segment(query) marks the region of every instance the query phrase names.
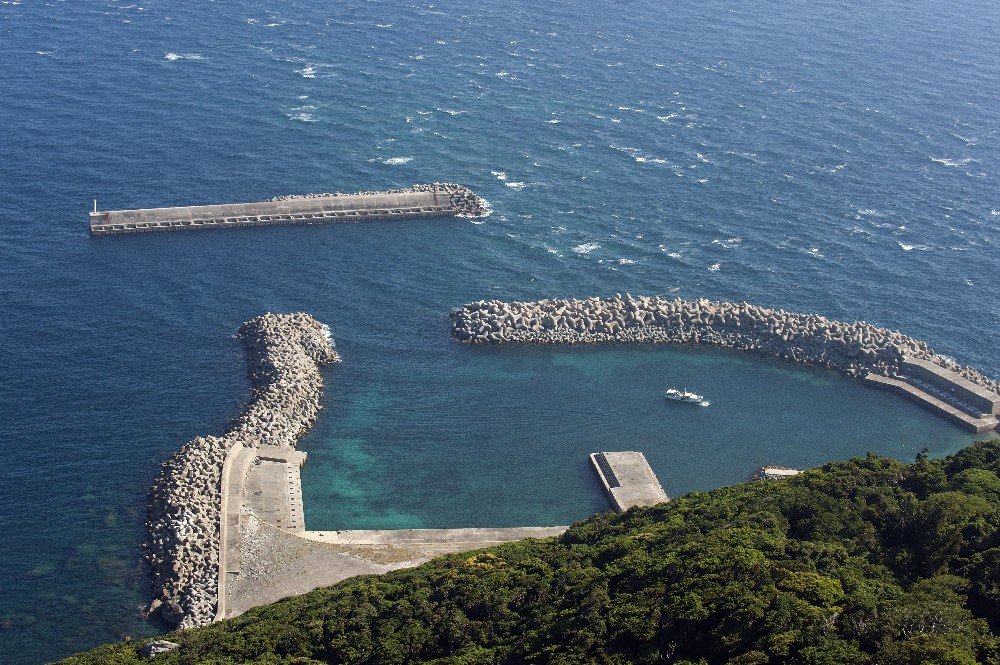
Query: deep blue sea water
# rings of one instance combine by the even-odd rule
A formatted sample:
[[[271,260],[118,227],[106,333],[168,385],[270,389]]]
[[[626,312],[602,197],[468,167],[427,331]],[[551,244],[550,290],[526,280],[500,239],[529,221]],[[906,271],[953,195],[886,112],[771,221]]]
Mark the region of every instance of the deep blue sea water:
[[[0,664],[40,662],[119,637],[154,633],[136,614],[146,598],[138,555],[146,490],[159,462],[192,436],[220,431],[248,396],[243,355],[232,335],[243,320],[265,311],[308,311],[331,325],[345,363],[327,371],[326,412],[304,443],[306,520],[313,529],[566,523],[607,507],[586,464],[586,453],[603,449],[643,449],[671,495],[740,481],[763,462],[805,467],[871,450],[909,460],[922,448],[946,455],[973,438],[901,400],[825,373],[728,353],[676,348],[468,348],[449,341],[447,312],[469,300],[645,293],[742,300],[900,328],[967,364],[1000,376],[997,301],[1000,235],[1000,7],[973,1],[708,2],[695,0],[602,2],[374,2],[131,0],[116,2],[0,1],[0,321]],[[287,193],[388,188],[436,180],[465,182],[493,203],[486,223],[450,220],[91,239],[84,224],[92,199],[109,209],[256,200]],[[669,385],[693,387],[713,402],[706,410],[662,403],[656,396]]]

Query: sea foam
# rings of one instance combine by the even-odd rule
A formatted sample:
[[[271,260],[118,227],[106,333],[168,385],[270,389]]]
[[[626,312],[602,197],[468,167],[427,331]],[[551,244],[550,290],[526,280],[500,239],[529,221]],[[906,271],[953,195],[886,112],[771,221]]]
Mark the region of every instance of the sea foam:
[[[197,61],[200,60],[205,60],[206,58],[200,54],[194,53],[179,53],[169,52],[164,55],[164,59],[168,61],[189,60]]]

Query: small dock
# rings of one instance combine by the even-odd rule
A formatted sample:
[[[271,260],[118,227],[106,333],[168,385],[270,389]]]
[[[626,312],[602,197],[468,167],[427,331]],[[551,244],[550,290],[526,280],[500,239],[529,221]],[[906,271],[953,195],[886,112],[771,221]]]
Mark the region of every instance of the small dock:
[[[599,452],[590,454],[590,461],[602,484],[612,506],[620,512],[636,506],[651,506],[670,501],[642,452],[626,451],[624,452]]]
[[[937,393],[947,400],[966,407],[971,412],[985,416],[995,416],[1000,414],[1000,395],[970,381],[959,374],[929,361],[915,358],[903,358],[902,367],[910,382],[925,387],[928,392]]]
[[[800,474],[800,470],[779,466],[771,465],[767,465],[762,467],[755,473],[751,476],[751,480],[778,480],[793,477]]]
[[[481,214],[481,200],[464,187],[453,185],[427,185],[393,192],[308,196],[260,202],[125,210],[97,211],[89,212],[89,228],[92,235],[101,236],[166,231],[196,230],[386,220],[400,220]]]
[[[870,373],[864,377],[865,383],[899,394],[970,432],[984,433],[997,428],[1000,423],[1000,395],[974,383],[957,373],[929,361],[915,358],[904,358],[901,365],[901,376],[891,377]]]
[[[926,409],[946,419],[968,431],[978,433],[984,433],[994,429],[998,426],[998,420],[996,416],[984,414],[970,414],[963,409],[925,390],[920,386],[903,379],[895,378],[869,373],[864,378],[865,383],[901,395]]]

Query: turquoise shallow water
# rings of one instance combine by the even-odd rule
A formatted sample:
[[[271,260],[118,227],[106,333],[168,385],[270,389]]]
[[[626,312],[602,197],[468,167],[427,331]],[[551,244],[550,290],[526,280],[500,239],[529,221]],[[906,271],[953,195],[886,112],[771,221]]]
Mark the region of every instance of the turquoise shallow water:
[[[790,2],[487,3],[273,2],[132,1],[0,3],[0,352],[0,448],[0,664],[39,662],[121,636],[154,633],[136,614],[146,597],[139,557],[144,493],[160,461],[194,435],[221,431],[247,396],[244,359],[232,335],[242,321],[265,310],[308,311],[331,325],[345,362],[327,371],[326,412],[304,443],[306,521],[316,528],[565,523],[606,507],[584,457],[596,449],[641,448],[672,495],[741,480],[762,463],[807,466],[872,450],[910,460],[923,446],[944,455],[972,438],[896,398],[826,374],[724,353],[662,348],[467,348],[449,340],[447,311],[470,300],[587,296],[626,292],[742,300],[896,327],[993,376],[1000,375],[996,282],[1000,231],[997,7],[991,3],[849,1],[811,6]],[[95,196],[105,208],[253,200],[294,192],[389,188],[430,180],[463,181],[491,200],[495,211],[482,225],[460,220],[93,239],[85,234],[85,213]],[[656,396],[669,384],[696,388],[713,402],[706,410],[662,403]]]
[[[771,463],[802,468],[873,451],[909,460],[925,446],[938,455],[952,453],[973,438],[890,395],[865,388],[830,373],[743,357],[729,352],[647,347],[527,348],[449,349],[429,362],[437,367],[429,394],[414,379],[392,373],[374,379],[360,395],[331,385],[323,421],[301,446],[311,455],[303,473],[307,525],[317,529],[566,524],[608,507],[586,459],[590,451],[632,449],[644,451],[666,490],[673,495],[743,481],[760,466]],[[659,397],[664,386],[695,386],[711,401],[708,407],[666,402]],[[344,364],[327,373],[332,384],[357,372],[349,355]]]

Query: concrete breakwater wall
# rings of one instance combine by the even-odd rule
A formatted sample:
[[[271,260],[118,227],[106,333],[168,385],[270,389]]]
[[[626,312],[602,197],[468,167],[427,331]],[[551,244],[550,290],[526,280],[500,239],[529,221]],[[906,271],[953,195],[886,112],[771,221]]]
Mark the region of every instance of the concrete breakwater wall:
[[[483,216],[489,212],[488,203],[466,186],[453,183],[435,183],[427,184],[416,184],[408,188],[378,191],[372,190],[354,193],[330,192],[296,195],[287,195],[275,197],[271,201],[293,201],[297,199],[384,195],[403,195],[411,193],[435,193],[446,196],[449,202],[459,216],[476,217]]]
[[[196,437],[165,461],[150,490],[147,511],[148,538],[142,549],[151,572],[154,597],[149,612],[159,611],[164,620],[184,628],[209,623],[215,619],[218,600],[222,468],[229,450],[237,443],[250,448],[269,446],[289,448],[313,425],[319,412],[323,381],[318,367],[340,361],[325,326],[307,314],[266,314],[247,321],[238,332],[248,358],[252,399],[223,436]]]
[[[860,379],[870,372],[888,376],[899,375],[904,356],[928,360],[994,392],[1000,392],[1000,385],[976,371],[934,353],[927,344],[897,331],[862,322],[843,322],[816,315],[721,301],[671,299],[617,294],[613,297],[525,302],[481,301],[465,305],[451,313],[452,335],[460,341],[476,344],[526,343],[563,344],[626,342],[708,344],[830,368]]]
[[[251,227],[387,220],[402,220],[454,216],[482,217],[489,212],[488,204],[465,187],[447,183],[435,183],[428,185],[416,185],[407,189],[349,194],[317,194],[285,196],[262,202],[124,210],[95,211],[89,214],[90,234],[97,236],[166,231]]]

